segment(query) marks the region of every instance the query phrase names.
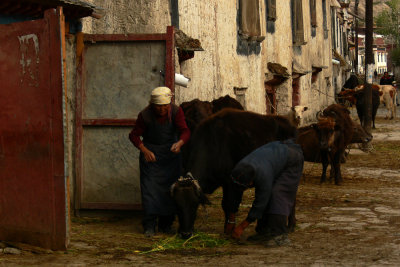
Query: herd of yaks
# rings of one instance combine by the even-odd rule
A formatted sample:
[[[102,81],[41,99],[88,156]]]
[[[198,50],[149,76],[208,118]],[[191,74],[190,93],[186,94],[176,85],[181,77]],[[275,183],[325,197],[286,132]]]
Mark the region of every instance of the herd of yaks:
[[[171,194],[175,200],[178,209],[179,227],[178,231],[182,237],[189,238],[193,232],[198,205],[208,203],[206,194],[212,194],[219,186],[223,188],[222,206],[225,216],[225,227],[228,222],[233,220],[241,202],[243,192],[236,190],[231,178],[231,171],[238,162],[252,151],[268,142],[293,138],[301,146],[306,161],[322,163],[323,169],[320,182],[325,182],[327,166],[331,165],[330,178],[334,177],[335,184],[340,185],[342,181],[340,167],[346,147],[352,143],[365,143],[371,140],[372,136],[364,131],[360,124],[351,119],[350,112],[343,104],[332,104],[317,114],[317,122],[307,126],[298,127],[302,114],[308,108],[301,106],[293,108],[287,116],[273,115],[264,115],[244,110],[241,104],[230,96],[226,96],[212,101],[201,101],[197,99],[181,104],[188,125],[192,132],[192,136],[189,142],[183,149],[184,169],[187,174],[172,185]],[[288,222],[293,227],[295,223],[294,208]]]

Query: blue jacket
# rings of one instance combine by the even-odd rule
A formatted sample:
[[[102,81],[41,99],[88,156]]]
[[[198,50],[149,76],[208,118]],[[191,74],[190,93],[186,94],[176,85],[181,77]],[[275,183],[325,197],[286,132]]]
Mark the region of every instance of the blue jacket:
[[[294,143],[293,140],[286,140],[285,142],[277,141],[269,143],[258,148],[245,157],[237,164],[232,172],[232,177],[233,181],[239,184],[247,184],[248,187],[255,187],[255,199],[248,215],[247,220],[251,222],[257,219],[260,219],[267,208],[271,210],[271,213],[278,214],[288,215],[294,203],[297,191],[298,184],[301,176],[304,162],[302,151],[300,145]],[[276,190],[273,189],[278,185]],[[271,200],[275,197],[275,201]]]

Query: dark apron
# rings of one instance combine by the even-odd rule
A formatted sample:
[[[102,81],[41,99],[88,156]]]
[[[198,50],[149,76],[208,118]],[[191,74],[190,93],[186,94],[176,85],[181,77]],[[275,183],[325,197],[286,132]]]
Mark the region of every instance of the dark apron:
[[[175,213],[175,205],[170,195],[170,186],[178,179],[181,172],[181,154],[176,154],[170,151],[172,144],[177,141],[176,127],[174,126],[175,110],[173,109],[171,121],[168,120],[162,124],[158,122],[150,109],[145,109],[142,113],[146,128],[143,137],[143,142],[146,148],[153,152],[156,158],[156,162],[146,162],[144,155],[140,153],[139,161],[140,165],[140,179],[142,198],[142,205],[146,214],[161,215],[171,215]]]

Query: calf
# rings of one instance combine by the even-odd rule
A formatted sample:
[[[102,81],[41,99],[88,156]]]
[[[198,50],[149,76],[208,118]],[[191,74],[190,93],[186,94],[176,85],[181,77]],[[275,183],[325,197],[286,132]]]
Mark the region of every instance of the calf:
[[[334,144],[330,149],[329,153],[324,151],[321,155],[322,161],[326,160],[328,157],[333,169],[335,181],[335,184],[338,185],[342,183],[342,179],[340,167],[341,160],[342,156],[345,151],[346,147],[350,144],[353,137],[354,130],[353,123],[352,119],[350,118],[350,114],[349,110],[345,107],[339,104],[333,104],[325,108],[323,112],[323,116],[330,117],[335,119],[335,139]],[[321,182],[325,182],[325,180],[326,176],[321,176]]]
[[[193,228],[196,217],[197,210],[199,205],[211,204],[201,189],[200,186],[189,172],[186,177],[182,177],[177,180],[171,187],[171,194],[177,206],[179,225],[178,232],[182,238],[187,239],[192,235],[194,228]]]
[[[302,121],[304,112],[308,110],[308,108],[307,106],[303,106],[299,105],[297,106],[291,107],[290,111],[288,112],[287,116],[289,120],[293,125],[297,127],[302,124]]]
[[[319,117],[318,123],[308,126],[299,128],[299,133],[296,140],[296,143],[300,144],[303,151],[304,159],[305,161],[314,162],[321,162],[323,166],[323,170],[321,176],[321,182],[326,179],[326,170],[329,163],[328,154],[332,149],[334,145],[335,141],[335,134],[337,134],[335,131],[335,119],[328,117]]]

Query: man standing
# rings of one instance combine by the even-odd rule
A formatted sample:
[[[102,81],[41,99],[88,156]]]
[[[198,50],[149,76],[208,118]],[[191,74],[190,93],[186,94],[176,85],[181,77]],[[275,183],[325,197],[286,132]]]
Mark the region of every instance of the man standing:
[[[166,233],[172,233],[171,227],[175,217],[175,206],[169,193],[170,187],[178,178],[181,174],[182,162],[180,151],[181,147],[190,139],[190,131],[187,126],[185,121],[184,114],[181,108],[171,103],[172,92],[168,87],[157,87],[152,91],[149,105],[143,110],[139,114],[134,127],[129,136],[130,140],[140,151],[139,163],[140,167],[140,179],[142,199],[142,204],[144,211],[144,215],[142,223],[144,228],[144,232],[147,237],[151,237],[155,234],[158,223],[158,231]]]
[[[393,80],[393,76],[392,78],[388,73],[389,72],[384,72],[384,74],[381,78],[380,81],[380,85],[392,85]]]
[[[288,218],[294,208],[298,185],[303,171],[304,159],[300,145],[295,144],[293,140],[287,140],[283,142],[279,141],[272,142],[262,146],[255,150],[240,161],[235,167],[232,172],[232,181],[244,190],[251,187],[255,187],[255,199],[246,219],[237,227],[233,230],[232,237],[236,239],[240,238],[245,228],[251,223],[257,220],[256,235],[249,237],[249,240],[272,241],[279,245],[283,244],[288,241],[287,234],[289,230],[288,225]]]

